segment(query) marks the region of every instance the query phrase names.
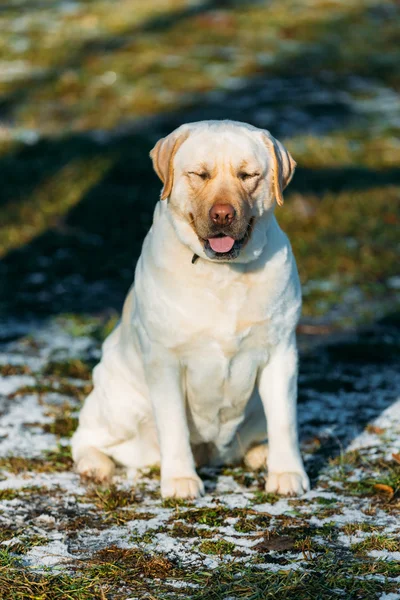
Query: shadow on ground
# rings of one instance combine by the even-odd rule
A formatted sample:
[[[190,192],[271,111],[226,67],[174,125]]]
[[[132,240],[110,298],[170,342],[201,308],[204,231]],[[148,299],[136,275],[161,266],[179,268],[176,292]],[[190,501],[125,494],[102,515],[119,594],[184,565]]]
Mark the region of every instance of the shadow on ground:
[[[306,446],[314,447],[307,466],[310,477],[315,482],[321,471],[329,461],[341,455],[357,436],[384,411],[398,399],[397,374],[400,357],[400,313],[394,313],[359,331],[337,337],[320,337],[318,346],[301,355],[299,382],[299,416],[301,436]],[[317,429],[319,433],[317,445],[313,446],[313,434]]]

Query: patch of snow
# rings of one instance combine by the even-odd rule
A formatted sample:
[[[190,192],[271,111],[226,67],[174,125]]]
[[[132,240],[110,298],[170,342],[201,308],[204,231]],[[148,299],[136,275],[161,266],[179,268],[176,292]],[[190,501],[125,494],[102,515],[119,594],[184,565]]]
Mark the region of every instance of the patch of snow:
[[[77,496],[86,494],[87,490],[81,483],[80,477],[76,474],[71,472],[40,473],[34,472],[22,473],[24,474],[15,475],[6,473],[6,478],[0,481],[0,490],[7,489],[19,489],[27,487],[44,487],[48,489],[59,488],[72,495]]]
[[[131,531],[136,533],[138,535],[143,535],[150,530],[155,530],[162,526],[168,519],[169,515],[167,516],[157,516],[151,519],[136,519],[128,522],[127,525]]]
[[[199,508],[211,508],[215,507],[215,498],[210,494],[205,494],[205,495],[195,500],[195,506]]]
[[[243,537],[233,536],[228,535],[223,538],[228,542],[235,544],[235,546],[242,548],[250,549],[254,546],[255,546],[260,543],[260,538],[252,539],[247,538]]]
[[[32,376],[26,375],[14,375],[5,377],[0,376],[0,394],[7,396],[26,386],[32,386],[36,385],[36,380]],[[1,364],[6,364],[5,362]]]
[[[43,423],[51,422],[51,418],[44,416],[44,407],[39,404],[37,395],[28,395],[23,398],[16,400],[11,403],[9,411],[2,418],[0,432],[0,456],[7,456],[11,455],[29,457],[36,457],[47,450],[54,449],[57,444],[57,439],[55,435],[41,431],[37,432],[30,428],[26,427],[26,422]]]
[[[389,287],[393,289],[400,290],[400,276],[392,276],[386,282]]]
[[[246,508],[251,504],[250,499],[252,496],[252,494],[244,494],[242,490],[242,493],[228,494],[221,499],[224,505],[231,509],[240,508]]]
[[[321,488],[316,488],[312,490],[311,490],[303,495],[301,499],[308,500],[312,500],[316,498],[335,499],[333,500],[341,501],[343,498],[332,492],[328,492],[325,490]]]
[[[165,533],[156,533],[151,543],[144,544],[144,547],[148,550],[152,550],[165,556],[172,556],[180,560],[184,564],[201,564],[207,568],[213,569],[218,567],[221,561],[217,558],[205,557],[200,555],[193,546],[193,541],[189,538],[185,543],[171,537]]]
[[[273,504],[267,503],[252,506],[254,510],[260,513],[266,513],[270,515],[278,515],[289,514],[293,511],[293,507],[288,504],[288,498],[283,498]]]
[[[373,550],[368,553],[371,557],[383,560],[400,562],[400,551],[393,551],[393,552],[385,550]]]
[[[61,540],[55,540],[46,545],[34,547],[26,553],[22,560],[22,563],[32,568],[38,568],[42,569],[46,567],[54,567],[63,563],[69,562],[77,557],[69,553],[67,543]]]
[[[304,566],[299,562],[292,562],[289,564],[283,565],[275,563],[259,563],[254,565],[255,568],[272,572],[301,570]]]
[[[235,480],[232,476],[226,476],[220,475],[218,478],[215,490],[216,493],[221,494],[229,493],[230,492],[243,494],[243,489]]]
[[[174,580],[176,581],[170,580],[165,582],[172,587],[177,588],[175,589],[190,588],[195,589],[200,587],[199,584],[194,584],[190,582],[182,581]]]
[[[367,538],[374,534],[371,532],[356,531],[356,532],[350,535],[347,535],[342,532],[340,532],[337,538],[338,542],[345,547],[349,547],[354,544],[364,541]]]
[[[340,514],[336,514],[331,515],[327,518],[321,519],[314,515],[310,519],[310,524],[317,526],[322,526],[327,523],[335,523],[335,525],[340,525],[349,523],[360,522],[365,522],[371,520],[360,509],[352,507],[344,506],[341,510]]]
[[[56,521],[55,517],[50,515],[44,514],[42,514],[35,518],[35,522],[39,525],[55,525]]]

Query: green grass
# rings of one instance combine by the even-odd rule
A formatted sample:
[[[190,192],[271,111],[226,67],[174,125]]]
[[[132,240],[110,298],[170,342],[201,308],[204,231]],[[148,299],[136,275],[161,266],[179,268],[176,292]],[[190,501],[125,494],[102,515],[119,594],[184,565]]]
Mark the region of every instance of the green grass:
[[[20,488],[5,488],[0,490],[0,501],[9,500],[13,500],[17,498],[22,500],[26,500],[29,495],[35,494],[39,494],[48,493],[47,488],[40,488],[36,486],[28,486]]]
[[[6,28],[11,19],[18,17],[18,6],[0,16],[0,25],[5,34],[0,47],[0,54],[9,61],[27,61],[27,72],[11,80],[2,82],[0,89],[12,107],[12,112],[22,125],[54,133],[65,129],[76,131],[114,126],[133,117],[140,117],[175,109],[180,106],[190,104],[196,96],[224,85],[226,80],[237,77],[252,78],[264,73],[289,77],[301,72],[314,75],[324,68],[342,77],[353,73],[372,76],[392,86],[400,84],[397,67],[399,53],[394,42],[400,31],[394,2],[385,3],[392,11],[371,7],[361,0],[352,3],[312,1],[298,9],[297,1],[260,3],[228,3],[215,14],[207,7],[194,10],[181,0],[175,0],[167,6],[159,0],[139,9],[135,0],[128,0],[112,11],[106,10],[103,2],[97,0],[82,6],[73,14],[57,12],[53,5],[32,12],[21,47],[21,36],[12,28]],[[377,18],[379,22],[379,34],[374,45],[369,44],[371,33],[375,31]],[[132,55],[141,59],[132,61]]]
[[[400,551],[400,544],[399,540],[393,537],[382,535],[376,534],[367,538],[361,542],[356,543],[351,545],[352,551],[360,553],[365,554],[372,550],[383,550],[391,552],[396,552]]]
[[[68,413],[61,416],[57,416],[53,422],[42,425],[44,432],[51,433],[60,437],[65,437],[70,438],[73,434],[77,428],[78,424],[78,418],[72,416]]]
[[[358,522],[350,523],[346,524],[343,528],[343,532],[347,535],[353,535],[359,532],[368,532],[373,533],[378,531],[382,529],[382,526],[371,524],[373,523]]]
[[[224,540],[207,540],[202,542],[199,546],[199,550],[205,554],[222,555],[228,554],[232,554],[236,549],[235,543],[228,542]]]
[[[27,375],[31,374],[31,370],[28,366],[23,364],[19,365],[7,364],[3,364],[5,365],[0,365],[0,377],[6,377],[18,375]]]
[[[48,451],[40,458],[28,458],[16,456],[0,457],[0,468],[10,473],[17,474],[33,471],[40,473],[47,473],[67,471],[71,470],[73,465],[70,449],[69,447],[65,447],[60,445],[55,451]]]
[[[7,396],[11,399],[16,398],[30,394],[35,394],[42,400],[46,394],[52,393],[56,393],[74,398],[82,401],[90,392],[92,388],[92,382],[85,383],[84,385],[77,385],[65,380],[59,380],[55,378],[45,378],[39,377],[36,384],[23,386]]]
[[[89,336],[95,340],[102,342],[110,334],[117,324],[119,318],[119,314],[113,312],[111,315],[105,312],[101,315],[69,314],[62,314],[57,320],[58,323],[65,328],[66,332],[73,336],[78,338],[82,336]]]
[[[356,496],[370,496],[384,508],[385,504],[389,510],[391,505],[396,506],[398,502],[400,491],[400,466],[396,461],[389,462],[382,458],[371,459],[361,451],[353,451],[344,454],[332,460],[330,464],[338,466],[338,470],[336,478],[347,492]],[[357,467],[361,471],[356,481],[349,481],[349,477]]]
[[[346,555],[336,555],[329,551],[308,561],[308,571],[279,571],[275,572],[261,571],[252,565],[243,568],[234,562],[228,563],[216,571],[185,569],[156,554],[149,555],[137,549],[125,550],[111,546],[96,554],[78,576],[58,575],[36,575],[25,571],[7,551],[2,551],[0,557],[0,590],[4,599],[51,598],[55,600],[70,598],[81,600],[109,597],[122,598],[122,588],[135,589],[136,593],[156,593],[158,598],[166,598],[171,590],[166,583],[171,576],[178,581],[195,583],[198,587],[190,590],[190,597],[194,600],[217,599],[231,595],[240,598],[251,598],[255,600],[281,598],[285,600],[294,597],[300,600],[340,598],[344,595],[348,599],[378,598],[383,592],[396,591],[396,584],[372,579],[359,579],[360,573],[381,574],[394,577],[399,571],[398,564],[391,562],[368,561],[358,562]]]
[[[92,371],[94,364],[88,364],[79,359],[72,359],[62,362],[49,362],[44,369],[44,375],[53,376],[60,378],[70,378],[86,380],[91,380],[92,376]]]
[[[107,487],[94,487],[90,489],[85,499],[94,503],[98,509],[107,512],[111,512],[117,509],[128,507],[137,504],[139,500],[133,489],[131,490],[123,490],[119,489],[114,485]]]

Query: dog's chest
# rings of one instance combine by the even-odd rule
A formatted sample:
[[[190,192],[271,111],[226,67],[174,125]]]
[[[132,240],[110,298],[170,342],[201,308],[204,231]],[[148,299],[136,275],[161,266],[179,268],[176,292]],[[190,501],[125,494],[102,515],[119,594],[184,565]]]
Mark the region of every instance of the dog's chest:
[[[234,341],[228,349],[226,344],[221,344],[216,340],[209,339],[207,344],[198,348],[196,355],[187,357],[184,373],[184,387],[190,416],[192,440],[196,442],[212,442],[221,447],[228,443],[237,427],[243,418],[246,405],[253,391],[260,365],[268,359],[267,349],[263,348],[242,348],[233,353]]]
[[[265,336],[272,331],[270,322],[271,294],[263,280],[259,284],[256,277],[251,278],[243,274],[227,282],[215,280],[194,289],[189,290],[190,297],[184,304],[184,308],[181,312],[183,336],[187,335],[186,342],[189,347],[205,344],[209,344],[210,340],[215,341],[224,354],[231,356],[245,349],[253,348],[265,344]]]
[[[228,297],[224,300],[222,293],[216,302],[213,322],[208,327],[207,318],[208,314],[204,316],[203,329],[197,332],[196,341],[191,343],[184,354],[186,396],[192,424],[191,430],[193,441],[214,441],[219,447],[229,442],[238,425],[243,418],[245,407],[253,391],[259,370],[268,361],[268,349],[271,332],[271,322],[256,294],[252,298],[237,286],[234,297],[231,290],[227,290]]]

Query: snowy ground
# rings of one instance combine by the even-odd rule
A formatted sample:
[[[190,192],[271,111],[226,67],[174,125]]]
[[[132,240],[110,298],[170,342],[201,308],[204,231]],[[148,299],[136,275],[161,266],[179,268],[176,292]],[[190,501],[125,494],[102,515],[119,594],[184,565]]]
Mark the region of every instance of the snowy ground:
[[[90,386],[90,368],[99,355],[99,343],[92,335],[78,335],[69,319],[58,319],[43,324],[3,325],[0,336],[4,341],[0,357],[1,382],[0,463],[3,468],[0,484],[0,533],[1,545],[0,592],[5,585],[2,598],[231,598],[400,598],[400,388],[398,328],[394,322],[386,322],[345,340],[318,340],[311,345],[305,337],[301,336],[302,356],[299,413],[302,446],[313,489],[301,498],[283,499],[263,493],[264,473],[251,473],[240,468],[201,472],[208,492],[201,500],[191,503],[160,501],[158,469],[151,470],[134,488],[120,472],[112,487],[98,487],[83,481],[72,471],[67,440],[76,425],[77,411]],[[50,589],[51,595],[38,595]]]

